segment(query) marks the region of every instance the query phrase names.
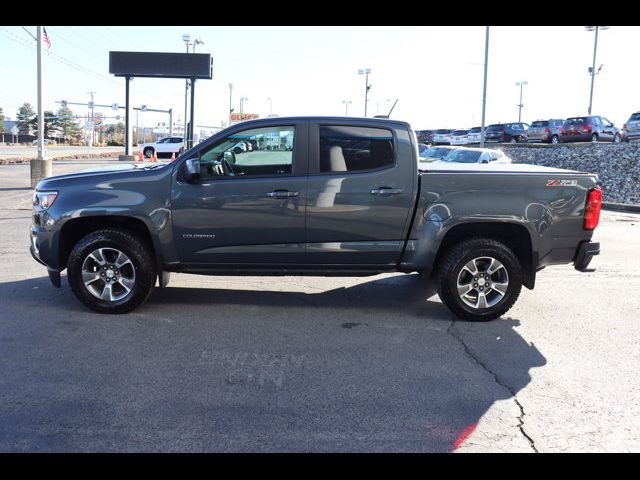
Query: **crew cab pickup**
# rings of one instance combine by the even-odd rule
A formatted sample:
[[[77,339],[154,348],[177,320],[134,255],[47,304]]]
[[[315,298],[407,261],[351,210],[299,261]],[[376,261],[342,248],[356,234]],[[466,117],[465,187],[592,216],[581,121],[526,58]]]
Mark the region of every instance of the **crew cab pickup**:
[[[599,218],[602,196],[596,175],[529,165],[458,164],[443,162],[419,164],[416,136],[409,124],[396,120],[335,117],[279,117],[244,122],[230,127],[183,153],[175,162],[125,166],[47,178],[39,182],[34,193],[30,251],[35,259],[47,267],[52,284],[60,288],[63,269],[75,296],[88,307],[102,313],[126,313],[146,301],[155,285],[165,288],[171,271],[215,275],[284,275],[363,276],[391,272],[418,272],[436,285],[439,296],[455,315],[466,320],[489,320],[503,315],[515,303],[523,285],[533,290],[537,271],[548,265],[573,263],[576,269],[585,271],[600,245],[590,241]],[[238,142],[250,143],[251,148],[237,149]]]

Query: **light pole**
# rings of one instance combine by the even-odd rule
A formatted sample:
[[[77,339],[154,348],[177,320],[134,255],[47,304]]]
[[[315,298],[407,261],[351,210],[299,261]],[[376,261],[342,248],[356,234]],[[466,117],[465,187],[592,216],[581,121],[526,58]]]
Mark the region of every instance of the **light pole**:
[[[596,61],[596,57],[598,38],[598,33],[600,29],[605,30],[609,28],[608,26],[587,26],[584,28],[588,31],[595,31],[595,35],[593,57],[593,61],[592,66],[588,70],[591,76],[590,98],[589,103],[588,111],[588,115],[591,115],[592,109],[592,102],[594,86],[594,78],[601,70],[603,66],[601,64],[597,72],[595,70]]]
[[[233,111],[232,104],[232,96],[233,84],[231,83],[228,84],[229,90],[229,124],[230,126],[231,119],[231,115]]]
[[[364,117],[368,117],[367,116],[368,91],[370,90],[371,86],[368,82],[368,76],[371,72],[371,68],[367,68],[363,69],[359,69],[357,73],[361,75],[364,74],[365,76],[365,94],[364,113]]]
[[[351,105],[352,101],[350,100],[342,100],[342,104],[346,105],[345,106],[345,116],[348,116],[348,108],[350,103]]]
[[[481,148],[484,148],[485,121],[486,101],[487,80],[488,66],[488,58],[489,36],[489,26],[486,26],[485,41],[485,52],[484,71],[483,94],[482,108],[481,129],[481,139],[480,144]]]
[[[520,87],[520,98],[518,106],[518,112],[519,110],[518,117],[518,121],[520,124],[521,120],[521,111],[523,107],[522,98],[523,90],[523,86],[528,85],[528,81],[524,80],[525,81],[520,81],[515,83],[515,85]]]
[[[249,99],[246,97],[241,97],[240,100],[240,114],[244,113],[243,112],[244,102],[245,101]]]
[[[185,96],[184,119],[183,143],[187,143],[187,121],[188,101],[188,97],[189,81],[187,78],[185,81]],[[190,34],[183,34],[183,40],[186,45],[186,53],[189,53],[189,48],[192,44],[190,41]]]
[[[269,97],[269,98],[266,99],[270,102],[270,111],[269,115],[272,115],[272,98]]]

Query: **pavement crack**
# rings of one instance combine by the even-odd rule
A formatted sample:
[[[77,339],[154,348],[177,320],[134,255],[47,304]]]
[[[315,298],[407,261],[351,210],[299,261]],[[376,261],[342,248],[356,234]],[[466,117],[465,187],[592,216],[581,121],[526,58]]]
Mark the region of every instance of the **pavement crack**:
[[[518,428],[525,439],[528,441],[533,452],[539,453],[534,441],[526,432],[524,428],[524,418],[526,414],[523,406],[518,399],[516,393],[512,387],[502,381],[497,374],[493,371],[478,358],[464,341],[454,330],[455,320],[452,320],[451,323],[447,329],[447,333],[456,339],[462,346],[467,355],[472,359],[483,369],[493,377],[495,382],[510,393],[514,402],[520,410],[520,414],[518,417]]]

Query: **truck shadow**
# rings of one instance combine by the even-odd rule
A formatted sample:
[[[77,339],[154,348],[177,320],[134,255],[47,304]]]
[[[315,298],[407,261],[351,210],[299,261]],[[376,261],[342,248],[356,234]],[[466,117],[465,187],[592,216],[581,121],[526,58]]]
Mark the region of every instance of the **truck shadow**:
[[[512,398],[531,382],[531,369],[547,364],[543,354],[519,334],[520,320],[508,317],[485,323],[457,322],[436,298],[432,287],[416,275],[364,279],[354,286],[322,291],[316,278],[302,279],[306,287],[318,288],[318,293],[270,291],[268,278],[260,290],[171,287],[155,291],[146,305],[128,315],[100,315],[85,309],[73,296],[65,281],[61,290],[52,289],[46,277],[0,283],[0,346],[0,390],[6,394],[0,405],[0,451],[6,451],[330,451],[414,451],[445,452],[480,444],[495,450],[491,438],[509,438],[511,450],[531,450],[530,444],[517,428],[521,412],[516,402],[495,402]],[[490,424],[472,434],[484,416]]]

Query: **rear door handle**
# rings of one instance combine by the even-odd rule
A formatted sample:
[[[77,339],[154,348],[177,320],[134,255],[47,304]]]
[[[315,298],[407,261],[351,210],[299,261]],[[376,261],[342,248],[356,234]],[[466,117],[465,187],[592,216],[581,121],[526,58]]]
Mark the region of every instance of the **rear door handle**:
[[[275,191],[267,193],[267,196],[271,198],[281,199],[286,198],[295,197],[299,196],[299,192],[292,192],[285,190],[275,190]]]
[[[380,187],[382,188],[373,189],[369,192],[373,195],[386,196],[397,195],[403,193],[403,189],[384,187]]]

